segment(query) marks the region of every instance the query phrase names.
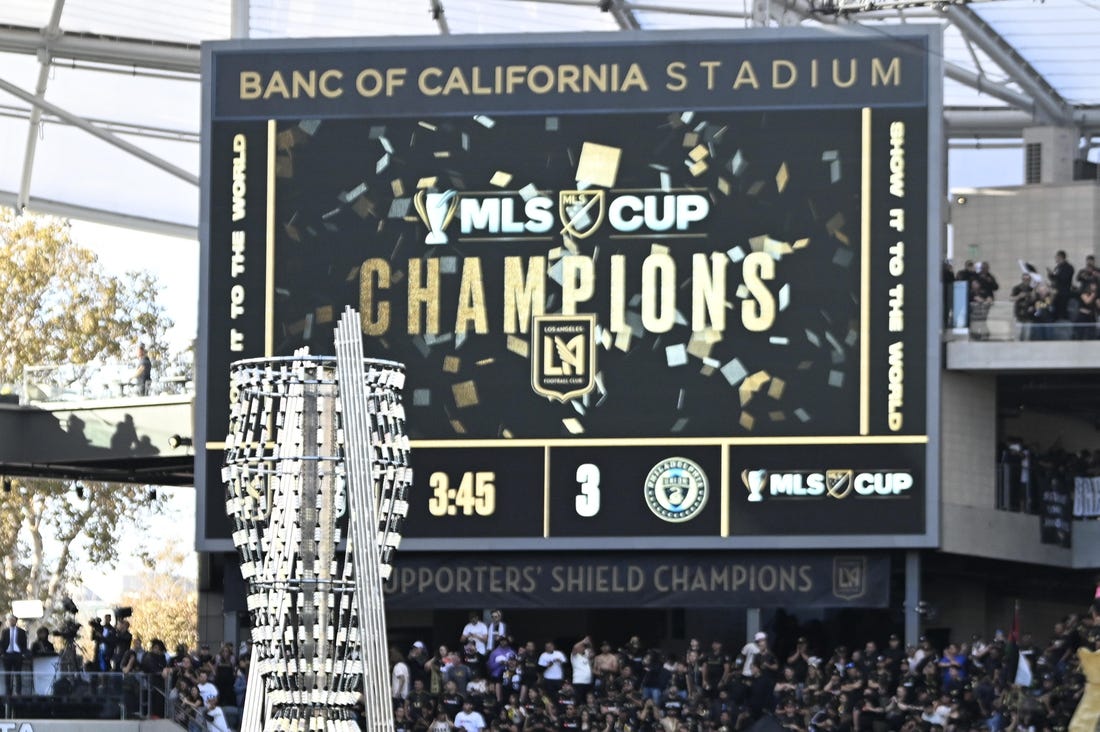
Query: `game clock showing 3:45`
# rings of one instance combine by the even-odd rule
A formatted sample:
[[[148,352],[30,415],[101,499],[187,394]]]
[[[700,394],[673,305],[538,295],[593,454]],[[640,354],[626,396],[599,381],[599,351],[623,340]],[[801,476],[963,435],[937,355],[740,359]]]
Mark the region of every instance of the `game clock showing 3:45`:
[[[457,488],[453,487],[449,475],[441,470],[431,474],[428,481],[432,491],[428,504],[429,514],[437,517],[457,515],[460,511],[465,516],[475,515],[484,517],[494,515],[496,508],[496,500],[495,473],[491,471],[463,472]]]
[[[543,531],[544,451],[540,448],[453,448],[419,447],[411,451],[414,482],[405,534],[409,538],[540,537]]]

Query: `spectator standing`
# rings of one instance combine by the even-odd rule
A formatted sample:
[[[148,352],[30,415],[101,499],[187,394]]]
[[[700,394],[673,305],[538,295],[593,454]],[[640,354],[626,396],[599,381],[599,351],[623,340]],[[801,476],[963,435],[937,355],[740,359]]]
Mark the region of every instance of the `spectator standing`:
[[[197,682],[196,686],[204,704],[208,703],[213,698],[216,702],[218,698],[218,691],[216,686],[210,682],[208,672],[202,667],[197,674]]]
[[[545,644],[545,649],[538,659],[538,664],[542,669],[542,675],[543,689],[551,698],[555,697],[562,684],[564,676],[563,667],[566,661],[561,651],[556,649],[554,644],[551,640]]]
[[[999,284],[991,271],[987,261],[983,261],[976,264],[974,279],[978,282],[981,294],[991,301],[995,298],[995,293],[999,288]]]
[[[18,618],[13,614],[8,614],[7,619],[8,624],[0,633],[0,650],[2,648],[5,691],[8,696],[18,695],[21,691],[22,681],[23,660],[29,649],[26,630],[18,626]]]
[[[593,686],[593,675],[591,661],[593,657],[592,642],[590,636],[585,636],[574,645],[571,651],[570,662],[572,673],[572,684],[579,699],[584,699]]]
[[[1077,300],[1077,306],[1074,321],[1073,340],[1093,340],[1096,336],[1098,282],[1094,280],[1090,280],[1079,293]]]
[[[429,680],[429,674],[426,665],[427,661],[425,644],[419,640],[414,642],[408,653],[406,660],[409,670],[410,681],[413,683],[418,680],[422,680],[427,687]]]
[[[247,690],[249,667],[250,660],[247,656],[239,659],[235,673],[233,684],[233,697],[238,708],[243,708]]]
[[[511,647],[510,642],[507,636],[500,636],[497,640],[497,646],[490,652],[487,662],[488,677],[498,701],[502,701],[504,697],[502,689],[504,674],[508,666],[508,661],[516,659],[516,654]]]
[[[469,622],[463,627],[460,640],[463,645],[472,640],[476,647],[478,654],[484,656],[487,652],[486,646],[488,639],[488,628],[477,612],[471,612],[469,618]]]
[[[205,718],[207,732],[231,732],[223,711],[219,706],[217,695],[206,700]]]
[[[392,665],[391,674],[391,691],[394,707],[403,706],[409,694],[410,686],[410,677],[409,668],[402,655],[395,647],[391,647],[389,653],[390,661]]]
[[[44,626],[37,628],[35,641],[31,644],[30,653],[33,657],[39,657],[54,656],[58,655],[57,651],[49,637],[49,629]]]
[[[1019,340],[1030,340],[1030,325],[1032,318],[1034,291],[1034,285],[1030,274],[1026,272],[1021,275],[1021,281],[1013,287],[1010,293],[1010,298],[1013,303],[1014,316],[1019,326]]]
[[[1067,310],[1072,288],[1074,268],[1067,260],[1065,251],[1060,250],[1055,253],[1055,267],[1047,272],[1054,290],[1053,302],[1055,320],[1065,320],[1068,316]]]
[[[502,619],[502,611],[499,609],[493,609],[490,613],[490,620],[487,626],[487,634],[486,649],[482,651],[483,655],[487,653],[491,653],[497,646],[499,639],[507,635],[507,629],[506,625]]]
[[[148,396],[151,378],[152,365],[143,343],[139,343],[137,347],[137,364],[131,378],[132,383],[138,396]]]
[[[1100,285],[1100,269],[1097,269],[1094,255],[1087,255],[1085,266],[1077,272],[1076,279],[1078,290],[1084,290],[1090,282],[1094,282]]]

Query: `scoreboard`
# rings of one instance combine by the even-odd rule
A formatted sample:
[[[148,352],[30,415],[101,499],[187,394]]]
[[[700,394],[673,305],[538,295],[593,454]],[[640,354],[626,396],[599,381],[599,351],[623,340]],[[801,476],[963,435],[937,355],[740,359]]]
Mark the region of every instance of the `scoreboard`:
[[[414,549],[540,549],[925,547],[937,544],[939,347],[940,37],[932,28],[898,28],[888,33],[767,31],[231,42],[204,44],[203,243],[196,443],[200,549],[229,548],[219,471],[228,415],[228,366],[234,359],[332,351],[333,318],[348,304],[358,308],[369,356],[402,361],[408,369],[405,397],[415,476],[405,546]]]

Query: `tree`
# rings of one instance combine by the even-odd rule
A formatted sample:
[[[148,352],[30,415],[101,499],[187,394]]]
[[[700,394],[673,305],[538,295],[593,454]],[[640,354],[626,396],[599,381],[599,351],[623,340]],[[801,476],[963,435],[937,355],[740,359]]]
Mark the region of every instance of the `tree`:
[[[143,340],[153,358],[166,358],[166,333],[173,323],[157,300],[158,282],[150,273],[135,271],[122,278],[106,274],[92,251],[73,242],[68,222],[59,218],[16,214],[10,209],[0,208],[0,293],[0,320],[5,326],[5,347],[0,352],[0,383],[20,384],[25,367],[49,364],[72,365],[76,381],[84,377],[87,370],[100,367],[109,360],[117,360],[138,342]]]
[[[197,593],[191,568],[189,580],[184,552],[178,547],[169,544],[162,547],[154,557],[155,563],[139,580],[140,590],[128,593],[122,598],[122,605],[132,607],[131,631],[136,638],[140,636],[147,649],[152,638],[161,639],[171,651],[179,643],[185,643],[189,649],[197,645],[197,620],[198,614]]]
[[[19,384],[26,366],[50,363],[71,365],[78,380],[82,371],[120,357],[135,341],[144,340],[152,352],[162,348],[171,321],[156,302],[157,281],[150,274],[135,272],[121,278],[105,274],[94,253],[72,241],[69,224],[58,218],[16,214],[9,209],[0,209],[0,319],[5,329],[4,349],[0,349],[0,383]],[[112,567],[118,560],[118,538],[139,529],[149,516],[162,510],[162,502],[150,499],[147,486],[84,482],[79,490],[69,481],[15,479],[10,490],[0,495],[0,608],[10,607],[13,599],[37,599],[55,610],[79,565]]]

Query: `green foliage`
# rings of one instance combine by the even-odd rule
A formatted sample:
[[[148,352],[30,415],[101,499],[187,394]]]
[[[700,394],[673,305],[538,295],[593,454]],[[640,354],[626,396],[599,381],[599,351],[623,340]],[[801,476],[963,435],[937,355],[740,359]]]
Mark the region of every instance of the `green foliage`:
[[[106,274],[93,252],[73,242],[68,222],[57,218],[15,214],[9,209],[0,209],[0,320],[6,329],[4,346],[0,351],[0,383],[21,383],[24,367],[48,364],[95,365],[128,356],[135,342],[144,341],[154,359],[162,355],[167,331],[173,324],[157,301],[158,281],[148,273],[133,272],[122,278]],[[150,516],[161,511],[163,503],[149,500],[146,486],[84,482],[84,498],[78,498],[71,481],[14,479],[13,490],[0,495],[0,608],[10,608],[11,599],[37,599],[54,609],[82,567],[108,568],[118,562],[118,540],[141,530]]]
[[[0,208],[0,293],[0,321],[6,325],[5,346],[0,352],[0,383],[20,383],[25,366],[56,364],[94,365],[128,356],[134,344],[144,340],[153,360],[167,357],[164,346],[167,331],[173,324],[157,301],[158,283],[150,273],[132,272],[121,278],[105,274],[94,253],[73,241],[68,222],[59,218],[16,214],[10,209]]]
[[[191,649],[198,643],[197,628],[198,609],[197,594],[193,581],[186,580],[188,574],[194,575],[194,567],[186,566],[184,554],[176,547],[169,545],[161,548],[153,557],[154,563],[140,580],[140,590],[129,593],[122,599],[121,605],[132,607],[131,630],[135,637],[141,637],[146,648],[154,637],[161,640],[171,649],[181,642]]]

